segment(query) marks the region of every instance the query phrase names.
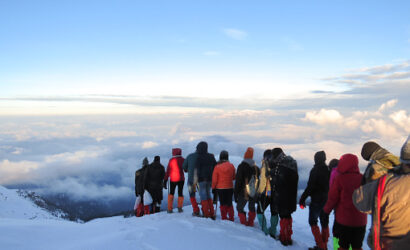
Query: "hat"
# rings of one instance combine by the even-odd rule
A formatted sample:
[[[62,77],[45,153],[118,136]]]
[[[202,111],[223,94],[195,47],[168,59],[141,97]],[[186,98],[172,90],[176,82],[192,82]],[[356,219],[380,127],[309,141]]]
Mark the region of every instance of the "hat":
[[[274,148],[272,151],[272,155],[273,159],[276,159],[282,152],[283,154],[283,150],[280,148]]]
[[[253,157],[254,149],[252,147],[248,147],[244,155],[244,159],[253,159]]]
[[[401,149],[400,156],[400,161],[405,164],[410,164],[410,136],[409,136],[406,141],[403,145]]]
[[[378,144],[372,141],[369,141],[364,144],[362,148],[361,154],[363,158],[364,159],[368,161],[369,161],[371,156],[377,149],[381,148]]]
[[[222,161],[227,161],[229,159],[229,155],[227,151],[223,150],[220,152],[219,160]]]
[[[146,156],[143,160],[142,164],[143,166],[147,166],[149,163],[147,158]]]
[[[326,161],[326,155],[324,151],[319,151],[315,153],[314,158],[315,163],[322,163]]]
[[[160,162],[160,156],[155,156],[154,158],[154,162]]]

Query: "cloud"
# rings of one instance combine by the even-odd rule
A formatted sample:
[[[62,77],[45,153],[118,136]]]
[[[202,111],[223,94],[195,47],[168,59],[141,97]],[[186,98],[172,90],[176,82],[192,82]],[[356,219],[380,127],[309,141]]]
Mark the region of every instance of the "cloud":
[[[231,38],[237,40],[244,40],[248,36],[247,32],[237,29],[229,28],[223,30],[225,34],[226,35]]]
[[[304,119],[304,120],[313,122],[320,125],[331,124],[335,124],[339,123],[343,120],[343,116],[336,110],[332,110],[322,109],[318,112],[317,111],[307,112]]]
[[[404,110],[399,110],[401,111],[394,112],[394,113],[390,115],[390,118],[406,132],[410,134],[410,125],[409,127],[410,121],[410,115],[407,115],[407,112]]]
[[[396,99],[392,99],[394,100],[391,100],[387,102],[382,104],[379,109],[378,112],[382,112],[389,108],[395,107],[394,106],[397,104],[398,100]]]
[[[142,147],[143,149],[147,149],[152,148],[158,146],[158,143],[150,141],[147,141],[142,143]]]

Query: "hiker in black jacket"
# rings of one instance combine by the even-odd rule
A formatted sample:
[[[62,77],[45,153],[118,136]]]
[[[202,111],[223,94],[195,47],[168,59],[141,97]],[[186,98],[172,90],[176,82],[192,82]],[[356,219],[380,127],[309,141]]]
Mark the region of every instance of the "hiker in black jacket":
[[[163,192],[162,194],[163,186],[163,181],[165,174],[165,170],[164,166],[160,163],[160,157],[158,156],[154,156],[154,161],[150,164],[145,172],[144,181],[144,186],[146,190],[150,193],[153,201],[152,206],[152,212],[159,212],[162,199],[163,199]]]
[[[135,212],[135,214],[138,218],[144,214],[144,203],[143,199],[144,193],[144,185],[145,171],[149,165],[147,157],[146,156],[143,160],[142,167],[135,172],[135,195],[141,199]],[[149,213],[149,209],[146,209],[145,213]]]
[[[330,172],[328,167],[325,162],[326,160],[326,155],[324,151],[319,151],[314,155],[314,159],[315,163],[310,173],[308,184],[299,201],[300,206],[303,208],[306,206],[305,203],[306,198],[309,196],[311,197],[311,203],[309,207],[309,222],[311,229],[313,235],[316,243],[315,249],[321,249],[323,250],[327,249],[327,244],[329,236],[329,230],[328,226],[329,220],[329,215],[323,212],[323,208],[326,203],[329,189],[329,182]],[[319,218],[322,229],[322,233],[320,229],[317,224]]]

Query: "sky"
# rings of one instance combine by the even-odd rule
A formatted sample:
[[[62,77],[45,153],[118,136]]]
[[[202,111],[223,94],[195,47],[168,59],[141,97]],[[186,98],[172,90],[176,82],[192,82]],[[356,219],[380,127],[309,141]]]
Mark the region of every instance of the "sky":
[[[397,155],[402,144],[410,133],[410,21],[408,1],[261,1],[254,3],[243,1],[0,1],[0,185],[31,184],[45,186],[48,192],[72,192],[78,199],[132,195],[132,175],[145,156],[161,155],[165,166],[173,147],[182,147],[184,157],[202,140],[208,141],[211,152],[218,156],[221,149],[229,150],[235,164],[239,164],[247,146],[256,147],[255,159],[260,160],[263,150],[279,146],[298,161],[302,179],[307,180],[315,151],[326,150],[329,160],[350,152],[360,156],[360,148],[367,140],[373,140]],[[367,165],[361,158],[361,170]]]

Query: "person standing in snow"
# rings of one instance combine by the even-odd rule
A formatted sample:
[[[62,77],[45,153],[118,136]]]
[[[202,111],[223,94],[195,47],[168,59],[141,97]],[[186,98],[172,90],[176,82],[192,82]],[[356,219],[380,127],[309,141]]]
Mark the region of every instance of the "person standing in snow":
[[[399,158],[380,146],[376,142],[370,141],[364,144],[361,151],[361,154],[364,160],[369,161],[369,163],[364,173],[364,177],[362,183],[365,184],[377,179],[386,174],[390,170],[397,166],[401,164]]]
[[[344,154],[339,160],[337,168],[340,174],[335,178],[334,182],[331,186],[328,195],[328,199],[323,209],[324,212],[328,214],[335,208],[335,218],[339,226],[340,232],[339,249],[349,249],[350,245],[354,249],[361,249],[367,222],[367,215],[358,211],[353,204],[352,197],[353,191],[359,187],[361,183],[363,175],[360,173],[358,165],[358,159],[356,155],[350,154]]]
[[[244,155],[244,159],[238,166],[236,176],[235,188],[234,190],[235,200],[237,203],[237,209],[239,218],[241,224],[248,226],[254,226],[254,220],[256,216],[255,207],[255,197],[251,197],[246,187],[253,176],[259,177],[259,169],[254,162],[253,158],[254,148],[248,147]],[[244,208],[247,203],[249,211],[247,220],[246,215]]]
[[[271,203],[272,201],[271,209],[278,213],[280,218],[280,231],[279,238],[281,243],[286,246],[293,244],[292,239],[292,218],[291,214],[296,211],[297,197],[297,190],[299,177],[298,175],[297,162],[290,156],[285,155],[285,154],[281,148],[274,148],[272,151],[272,157],[269,163],[270,167],[270,173],[269,173],[271,180],[270,184],[271,186]]]
[[[259,180],[259,184],[257,192],[258,196],[257,201],[257,218],[263,232],[267,235],[269,234],[272,237],[276,239],[276,229],[279,219],[277,211],[274,207],[272,202],[270,178],[270,169],[269,162],[272,157],[272,150],[269,149],[264,151],[261,167]],[[268,206],[270,206],[271,213],[270,222],[271,225],[268,229],[266,218],[264,214],[265,211]]]
[[[163,199],[163,182],[165,174],[165,170],[164,166],[160,163],[160,156],[155,156],[154,161],[150,164],[145,172],[144,180],[145,188],[151,195],[153,201],[152,206],[152,213],[159,212],[162,199]]]
[[[410,135],[401,148],[400,159],[401,164],[399,168],[393,170],[377,180],[362,186],[353,193],[353,202],[357,209],[363,212],[372,214],[372,229],[368,237],[368,244],[371,249],[408,249],[410,245],[410,205],[409,207],[410,196]]]
[[[329,221],[329,215],[323,212],[322,210],[326,202],[329,188],[329,179],[330,173],[328,167],[325,162],[326,160],[326,155],[324,151],[315,152],[314,159],[315,164],[310,172],[308,183],[306,188],[300,198],[299,203],[302,209],[306,206],[305,202],[307,197],[311,196],[311,202],[309,208],[309,224],[316,243],[316,245],[313,249],[323,250],[327,249],[327,245],[329,234],[329,229],[328,225]],[[319,217],[322,230],[322,233],[317,224]]]
[[[212,177],[212,189],[216,191],[217,196],[219,197],[220,205],[221,216],[222,220],[227,220],[229,214],[229,220],[234,221],[234,210],[232,205],[233,189],[233,182],[235,179],[235,167],[229,161],[229,155],[227,151],[223,150],[220,154],[219,161],[215,167]]]
[[[135,210],[135,214],[138,218],[139,217],[143,216],[144,212],[144,204],[143,200],[144,192],[144,177],[145,171],[149,165],[147,157],[146,156],[143,160],[141,168],[135,172],[135,191],[136,197],[140,198],[140,202],[137,206],[137,209]],[[149,209],[147,212],[149,213]]]
[[[164,179],[164,188],[167,189],[167,185],[168,177],[170,180],[170,192],[168,195],[168,207],[167,212],[172,214],[173,210],[173,201],[176,187],[178,186],[178,202],[177,204],[178,212],[183,212],[182,208],[184,199],[183,192],[183,188],[185,179],[182,167],[184,159],[181,155],[182,150],[179,148],[172,148],[172,157],[169,161]]]
[[[201,199],[202,211],[205,218],[210,218],[215,219],[215,213],[213,205],[213,200],[211,196],[212,176],[214,168],[216,164],[215,158],[213,154],[208,153],[208,144],[203,141],[198,144],[197,151],[198,154],[197,159],[197,167],[198,173],[199,193]]]
[[[187,182],[191,205],[192,205],[193,211],[192,215],[195,216],[199,216],[200,212],[198,204],[196,198],[196,194],[198,182],[198,178],[196,166],[197,164],[198,153],[198,149],[199,143],[196,148],[196,151],[188,155],[186,159],[184,160],[183,165],[183,170],[188,173],[188,180]]]

